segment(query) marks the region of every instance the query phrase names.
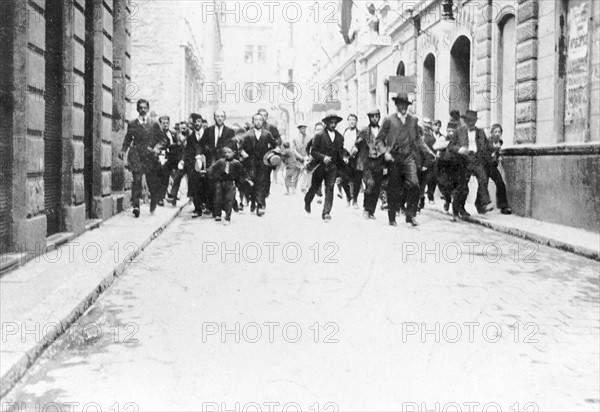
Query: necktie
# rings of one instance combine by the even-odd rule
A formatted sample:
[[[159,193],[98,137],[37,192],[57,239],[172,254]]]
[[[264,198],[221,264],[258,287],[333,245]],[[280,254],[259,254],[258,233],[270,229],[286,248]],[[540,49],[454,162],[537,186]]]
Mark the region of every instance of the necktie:
[[[226,162],[225,173],[228,174],[229,174],[229,162]]]

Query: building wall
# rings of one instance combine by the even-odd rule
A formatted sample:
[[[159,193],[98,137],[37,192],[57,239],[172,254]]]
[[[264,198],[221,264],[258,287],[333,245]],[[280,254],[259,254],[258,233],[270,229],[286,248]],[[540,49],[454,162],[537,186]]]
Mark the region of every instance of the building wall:
[[[441,20],[440,0],[417,2],[383,2],[379,10],[381,34],[391,36],[392,46],[344,45],[340,38],[336,39],[339,49],[328,64],[320,66],[313,80],[323,83],[334,81],[343,92],[340,98],[344,118],[349,110],[358,112],[360,124],[367,123],[364,114],[371,99],[368,83],[369,71],[377,70],[376,100],[382,111],[393,110],[388,100],[386,80],[395,75],[399,62],[404,63],[406,76],[416,76],[417,91],[411,110],[422,119],[428,94],[424,94],[424,61],[430,53],[435,59],[435,91],[434,116],[445,124],[453,108],[478,110],[480,119],[478,125],[488,132],[492,124],[508,119],[501,113],[514,110],[513,122],[506,129],[503,167],[510,202],[515,212],[519,215],[600,232],[598,211],[600,207],[598,155],[600,151],[600,15],[600,2],[584,0],[506,0],[491,2],[480,0],[455,2],[455,22]],[[451,52],[460,38],[469,40],[471,48],[468,54],[470,90],[468,103],[451,92],[458,90],[457,61]],[[343,74],[351,64],[357,64],[360,97],[354,106],[344,93],[349,80]],[[508,20],[514,21],[515,29],[514,48],[501,52],[502,26]],[[515,74],[513,83],[500,85],[501,73]],[[514,67],[503,69],[499,61],[514,61]]]
[[[219,28],[216,15],[202,12],[206,10],[203,4],[211,1],[181,1],[162,0],[144,3],[136,12],[132,26],[132,52],[136,57],[133,62],[132,74],[136,82],[131,95],[133,103],[142,97],[150,102],[150,110],[160,115],[169,115],[172,123],[188,119],[190,112],[200,113],[204,116],[211,116],[216,104],[213,99],[203,99],[202,90],[206,82],[214,82],[219,78],[217,60],[221,49]],[[137,116],[135,105],[131,105],[129,115],[133,117]]]
[[[111,183],[115,173],[123,173],[122,166],[113,170],[112,139],[123,132],[113,132],[112,118],[117,106],[122,104],[123,97],[115,94],[113,82],[113,42],[120,41],[125,32],[121,27],[129,18],[130,13],[125,0],[104,1],[100,3],[81,0],[38,0],[29,2],[9,1],[4,4],[3,22],[0,42],[7,57],[1,67],[3,80],[8,79],[2,86],[2,119],[1,142],[3,153],[3,167],[9,166],[10,170],[3,170],[1,231],[2,251],[41,253],[51,236],[66,232],[78,234],[84,231],[86,219],[106,219],[123,208],[116,205],[119,195],[114,193]],[[115,22],[114,16],[117,8],[124,19]]]

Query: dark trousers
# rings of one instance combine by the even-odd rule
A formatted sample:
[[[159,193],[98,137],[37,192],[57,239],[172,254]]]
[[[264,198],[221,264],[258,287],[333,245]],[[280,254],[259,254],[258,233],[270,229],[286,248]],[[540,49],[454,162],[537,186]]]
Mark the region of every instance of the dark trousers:
[[[377,204],[380,195],[383,177],[383,170],[378,159],[368,159],[366,163],[364,171],[360,171],[364,181],[365,185],[363,206],[365,211],[369,212],[370,214],[374,214]]]
[[[447,200],[452,199],[452,208],[454,214],[458,214],[464,208],[466,199],[469,193],[468,182],[470,177],[467,165],[464,161],[461,160],[449,163],[445,168],[448,184],[447,186],[450,196]]]
[[[251,187],[247,187],[247,194],[249,195],[250,201],[255,203],[257,208],[264,208],[266,205],[266,199],[270,185],[271,169],[255,167],[247,171],[250,178],[254,185]]]
[[[225,211],[226,219],[230,219],[234,201],[235,201],[236,187],[235,182],[230,180],[223,181],[214,181],[214,209],[213,216],[221,216],[223,210]]]
[[[332,209],[335,183],[337,175],[337,167],[331,163],[327,165],[322,164],[314,171],[312,179],[312,184],[305,197],[305,202],[310,204],[321,187],[323,180],[325,183],[325,200],[322,215],[330,214]]]
[[[200,195],[201,201],[205,206],[209,210],[213,212],[213,217],[216,217],[214,210],[214,204],[215,192],[214,194],[215,185],[214,181],[209,174],[203,174],[200,179]]]
[[[352,200],[356,203],[362,186],[363,176],[364,172],[362,170],[352,169]]]
[[[145,170],[132,171],[132,175],[133,179],[132,184],[132,204],[134,208],[139,208],[140,204],[140,199],[142,195],[142,180],[144,175],[146,176],[146,180],[151,198],[151,204],[155,204],[158,202],[161,189],[161,186],[159,174],[159,168],[154,166],[145,167]]]
[[[477,191],[477,195],[475,203],[477,210],[479,210],[491,203],[488,188],[488,180],[487,169],[482,160],[470,155],[468,165],[469,180],[472,175],[476,177],[478,185]],[[466,200],[466,196],[465,196],[462,203],[464,208]]]
[[[172,169],[168,163],[160,167],[158,174],[159,179],[160,183],[160,190],[158,196],[158,200],[163,200],[166,196],[168,188],[170,176],[171,176]]]
[[[425,181],[427,188],[427,197],[429,201],[434,201],[434,196],[437,185],[437,181],[435,169],[435,164],[434,166],[429,168],[426,172],[426,176]]]
[[[170,193],[170,196],[174,198],[178,197],[178,194],[180,187],[181,182],[183,178],[186,174],[185,170],[183,170],[175,169],[173,173],[173,182]]]
[[[436,178],[436,182],[445,201],[450,202],[452,201],[452,192],[454,188],[452,181],[451,172],[452,174],[451,164],[448,162],[443,160],[439,160],[435,163],[434,170]]]
[[[389,179],[387,187],[388,212],[390,220],[395,220],[395,215],[400,209],[402,197],[402,191],[405,190],[406,202],[406,216],[407,218],[416,216],[420,190],[416,164],[414,157],[411,155],[394,155],[394,161],[388,163],[388,169]]]
[[[503,180],[503,178],[496,164],[490,164],[487,169],[488,177],[495,183],[496,187],[496,206],[501,209],[509,207],[508,204],[506,190],[506,186]]]
[[[352,201],[352,195],[350,187],[350,183],[352,180],[352,170],[348,164],[344,164],[338,168],[337,175],[340,179],[339,185],[344,192],[348,201]]]

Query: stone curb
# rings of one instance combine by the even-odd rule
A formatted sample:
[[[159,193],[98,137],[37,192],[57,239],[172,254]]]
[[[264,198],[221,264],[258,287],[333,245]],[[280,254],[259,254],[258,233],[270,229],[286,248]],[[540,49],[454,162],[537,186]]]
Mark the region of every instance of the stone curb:
[[[90,293],[82,299],[79,303],[65,318],[60,321],[61,328],[41,341],[36,343],[25,352],[21,353],[19,358],[0,378],[0,399],[8,393],[34,364],[37,359],[41,356],[43,352],[65,333],[74,322],[82,316],[113,283],[115,279],[121,276],[124,272],[129,263],[142,253],[151,242],[155,239],[178,217],[189,202],[185,203],[177,207],[177,211],[173,214],[163,223],[145,240],[141,243],[136,251],[125,260],[119,263],[110,271]]]
[[[595,250],[565,242],[534,233],[529,231],[503,225],[498,223],[480,219],[474,216],[470,216],[470,217],[462,219],[468,222],[480,225],[496,231],[522,238],[530,241],[571,253],[587,258],[598,261],[600,261],[600,250]],[[429,208],[422,211],[431,212],[449,217],[452,216],[445,211],[434,208]]]

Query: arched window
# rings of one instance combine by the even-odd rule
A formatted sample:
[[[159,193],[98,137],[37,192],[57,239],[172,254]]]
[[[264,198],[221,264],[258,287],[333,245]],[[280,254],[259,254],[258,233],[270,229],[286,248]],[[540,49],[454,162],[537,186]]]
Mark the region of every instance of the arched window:
[[[455,42],[451,49],[451,70],[450,83],[448,91],[449,102],[451,110],[458,109],[462,113],[469,109],[470,101],[470,87],[471,65],[471,41],[465,36],[460,36]]]
[[[436,75],[435,70],[436,60],[434,55],[430,53],[425,59],[423,65],[423,86],[422,91],[423,113],[423,117],[435,120],[436,89]]]

